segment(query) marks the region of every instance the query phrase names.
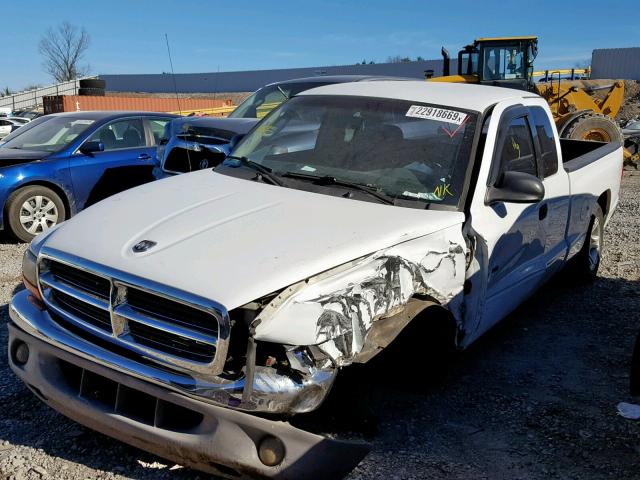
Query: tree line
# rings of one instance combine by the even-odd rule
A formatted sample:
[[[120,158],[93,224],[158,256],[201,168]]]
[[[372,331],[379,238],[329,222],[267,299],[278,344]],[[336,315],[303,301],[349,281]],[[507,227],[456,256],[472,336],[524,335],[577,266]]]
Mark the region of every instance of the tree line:
[[[396,55],[387,57],[386,61],[381,63],[404,63],[416,61],[426,61],[426,59],[421,56],[416,56],[418,57],[413,58],[406,56]],[[356,65],[376,64],[377,62],[374,60],[369,60],[363,59],[362,62],[357,62]]]

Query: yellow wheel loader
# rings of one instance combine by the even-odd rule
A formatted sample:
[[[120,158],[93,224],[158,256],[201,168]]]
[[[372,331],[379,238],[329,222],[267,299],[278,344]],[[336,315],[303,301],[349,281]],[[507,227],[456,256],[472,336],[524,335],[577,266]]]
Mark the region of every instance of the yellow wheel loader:
[[[443,76],[433,78],[427,73],[427,81],[474,83],[532,91],[545,98],[549,104],[554,117],[559,134],[563,138],[606,142],[617,141],[624,143],[622,132],[614,120],[623,102],[624,92],[624,83],[619,80],[588,80],[590,71],[586,69],[556,70],[550,71],[534,71],[533,62],[538,52],[538,40],[536,36],[479,38],[470,45],[465,46],[458,54],[458,73],[450,75],[450,58],[446,49],[442,47],[442,54],[444,59]],[[638,161],[639,154],[634,155],[625,150],[625,160],[630,161]]]

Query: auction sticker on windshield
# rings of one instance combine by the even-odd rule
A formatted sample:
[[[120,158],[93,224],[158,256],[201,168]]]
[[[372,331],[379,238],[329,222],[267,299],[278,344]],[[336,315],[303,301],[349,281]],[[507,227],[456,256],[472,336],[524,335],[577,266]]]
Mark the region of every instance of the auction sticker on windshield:
[[[407,112],[406,116],[410,117],[433,120],[460,125],[466,120],[467,114],[461,112],[440,108],[425,106],[412,105]]]

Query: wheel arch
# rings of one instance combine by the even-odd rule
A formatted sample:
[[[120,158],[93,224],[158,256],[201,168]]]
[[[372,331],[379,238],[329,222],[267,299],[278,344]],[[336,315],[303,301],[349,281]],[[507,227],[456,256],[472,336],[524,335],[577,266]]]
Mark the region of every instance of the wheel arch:
[[[40,186],[51,189],[53,191],[60,197],[63,202],[66,211],[64,220],[70,219],[71,215],[71,204],[68,193],[59,185],[54,182],[40,179],[35,179],[33,180],[29,180],[14,186],[7,194],[7,200],[16,192],[24,188],[31,186]],[[7,202],[6,200],[2,208],[2,225],[6,227],[8,221],[7,216]]]
[[[442,351],[455,351],[458,347],[460,338],[462,333],[454,316],[447,308],[431,298],[425,298],[413,297],[403,311],[391,317],[379,320],[367,336],[363,350],[356,358],[355,363],[366,363],[380,353],[385,352],[383,357],[401,354],[405,348],[424,348],[431,340],[435,339]]]
[[[597,203],[601,208],[603,215],[606,221],[610,208],[611,204],[611,194],[610,190],[607,190],[598,197]]]

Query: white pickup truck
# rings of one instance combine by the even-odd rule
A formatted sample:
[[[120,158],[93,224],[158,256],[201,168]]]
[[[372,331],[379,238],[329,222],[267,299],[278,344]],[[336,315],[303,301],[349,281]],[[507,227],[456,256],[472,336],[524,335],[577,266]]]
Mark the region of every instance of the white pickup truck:
[[[346,474],[366,453],[366,446],[329,439],[293,426],[287,419],[319,408],[343,368],[370,360],[410,325],[448,326],[450,346],[465,348],[525,300],[552,275],[568,263],[582,281],[596,277],[605,227],[618,202],[623,155],[621,145],[559,140],[546,101],[530,93],[484,86],[381,81],[326,86],[304,92],[278,107],[239,142],[232,157],[214,170],[202,170],[145,185],[102,201],[33,241],[22,263],[26,290],[15,295],[10,306],[9,361],[14,372],[48,405],[80,423],[180,463],[229,477],[332,478]]]

